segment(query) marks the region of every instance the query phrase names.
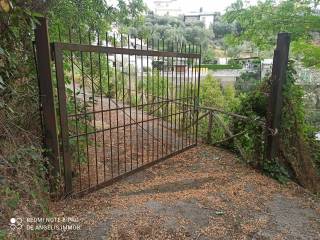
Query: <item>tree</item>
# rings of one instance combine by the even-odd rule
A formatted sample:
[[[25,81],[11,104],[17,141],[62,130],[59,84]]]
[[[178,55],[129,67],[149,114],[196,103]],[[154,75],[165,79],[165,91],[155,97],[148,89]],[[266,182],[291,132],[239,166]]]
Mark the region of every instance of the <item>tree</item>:
[[[66,35],[67,37],[69,28],[75,28],[77,31],[79,27],[85,31],[99,32],[105,34],[105,32],[111,29],[111,24],[116,25],[119,30],[123,32],[132,25],[143,22],[141,14],[146,10],[146,6],[144,5],[143,0],[129,0],[131,1],[118,0],[116,6],[110,5],[104,0],[57,0],[51,2],[49,5],[49,13],[51,36],[56,37],[62,33]]]
[[[205,57],[206,61],[209,62],[213,60],[212,50],[209,50],[209,46],[212,45],[212,41],[213,35],[212,31],[207,30],[204,25],[202,21],[184,22],[182,18],[178,17],[164,16],[158,16],[150,14],[145,17],[145,24],[134,24],[128,29],[128,33],[132,34],[136,37],[147,39],[153,39],[155,43],[160,40],[164,40],[170,44],[174,43],[181,47],[185,48],[186,45],[196,45],[202,47],[202,52]]]
[[[275,44],[276,38],[278,32],[290,32],[293,43],[293,45],[299,46],[293,49],[298,51],[295,52],[303,55],[303,61],[308,67],[319,64],[315,61],[319,53],[320,49],[318,45],[313,44],[313,32],[320,32],[320,17],[317,13],[315,7],[317,7],[320,1],[304,0],[297,1],[293,0],[289,0],[281,1],[279,4],[275,1],[269,0],[261,1],[260,0],[256,6],[245,7],[243,0],[239,0],[228,8],[226,13],[224,16],[225,21],[229,23],[234,23],[239,25],[239,31],[231,33],[228,39],[229,44],[239,45],[245,41],[250,41],[261,50],[265,50],[272,49]],[[309,51],[310,47],[314,50]]]

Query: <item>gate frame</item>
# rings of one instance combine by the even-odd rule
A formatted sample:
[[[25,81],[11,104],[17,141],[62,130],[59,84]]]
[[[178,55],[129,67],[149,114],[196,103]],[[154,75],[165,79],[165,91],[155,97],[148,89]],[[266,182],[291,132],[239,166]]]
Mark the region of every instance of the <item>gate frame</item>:
[[[48,28],[48,20],[44,17],[37,17],[39,23],[35,29],[36,65],[38,72],[39,89],[40,95],[41,113],[43,120],[44,134],[44,148],[46,149],[45,156],[48,157],[50,163],[53,167],[51,170],[49,178],[50,182],[50,190],[53,194],[57,189],[57,177],[63,174],[64,180],[64,196],[81,196],[87,193],[92,192],[103,187],[110,185],[116,181],[122,179],[139,171],[154,165],[168,158],[178,154],[197,145],[198,125],[196,120],[195,137],[195,143],[184,148],[171,153],[166,156],[157,159],[103,182],[78,192],[72,193],[72,162],[70,150],[68,124],[68,119],[66,105],[66,92],[64,79],[63,56],[63,50],[74,50],[92,52],[100,52],[119,54],[138,55],[143,56],[188,57],[199,59],[199,69],[197,83],[197,95],[194,100],[194,110],[196,113],[196,119],[199,119],[199,102],[200,80],[201,48],[199,53],[163,52],[146,50],[128,49],[113,47],[106,47],[90,45],[82,45],[56,42],[50,43]],[[51,64],[53,60],[55,62],[55,66],[57,85],[58,103],[60,118],[59,116],[61,135],[61,143],[59,143],[57,120],[54,98],[54,93]],[[63,170],[61,169],[60,158],[63,162]]]
[[[50,166],[48,166],[49,172],[49,176],[50,192],[52,193],[56,192],[58,186],[57,185],[56,177],[58,177],[60,171],[59,154],[59,150],[58,135],[56,125],[56,116],[54,103],[54,99],[51,70],[51,54],[50,41],[48,31],[48,22],[46,18],[42,17],[37,17],[38,23],[34,31],[35,36],[36,56],[36,62],[37,66],[40,100],[40,110],[42,118],[43,128],[43,145],[45,150],[44,155],[49,160]]]

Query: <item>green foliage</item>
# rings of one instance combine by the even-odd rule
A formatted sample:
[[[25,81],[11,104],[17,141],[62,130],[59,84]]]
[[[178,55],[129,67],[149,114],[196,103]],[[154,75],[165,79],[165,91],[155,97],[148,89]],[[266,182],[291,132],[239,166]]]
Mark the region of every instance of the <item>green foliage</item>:
[[[236,96],[235,88],[231,85],[227,85],[223,89],[220,82],[210,75],[207,75],[205,79],[202,80],[200,87],[200,106],[210,107],[215,108],[222,109],[226,111],[233,111],[233,109],[237,107],[239,103],[239,99]],[[227,135],[224,129],[221,125],[214,121],[214,125],[211,133],[213,141],[217,141],[225,139]],[[199,136],[206,140],[208,129],[208,118],[204,118],[204,119],[200,121],[198,129],[199,129]],[[222,115],[218,116],[223,120],[226,125],[229,125],[231,119],[229,117]],[[205,112],[200,112],[200,117],[203,113]]]
[[[188,22],[184,22],[182,18],[178,17],[147,15],[144,20],[146,20],[144,24],[139,23],[129,28],[129,33],[136,37],[147,39],[153,39],[154,44],[151,44],[153,48],[157,48],[157,42],[163,39],[170,44],[175,43],[174,48],[184,48],[184,50],[186,45],[189,52],[189,43],[191,46],[190,51],[193,51],[193,45],[200,46],[202,47],[202,52],[205,57],[205,62],[209,62],[213,60],[214,55],[212,49],[210,49],[211,40],[212,36],[212,31],[206,29],[204,25],[201,21],[189,23]]]
[[[260,1],[257,5],[248,7],[246,8],[242,0],[238,0],[236,4],[231,5],[228,9],[224,17],[227,22],[237,22],[241,25],[241,30],[240,34],[236,36],[238,42],[246,41],[252,41],[257,46],[262,49],[274,46],[276,36],[278,32],[290,32],[292,35],[292,40],[305,39],[310,39],[312,30],[316,30],[320,28],[319,16],[317,16],[310,4],[310,1],[299,1],[299,2],[291,0],[282,1],[278,4],[274,1]]]
[[[267,160],[264,160],[262,164],[262,168],[261,170],[269,176],[275,179],[281,183],[283,184],[287,183],[290,178],[290,176],[287,169],[276,160],[271,162]]]
[[[10,208],[15,209],[16,209],[17,205],[18,205],[20,200],[20,196],[19,192],[17,192],[13,190],[8,187],[6,188],[5,188],[3,193],[1,194],[4,194],[4,198],[7,200],[5,200],[6,202],[6,206],[7,204]]]
[[[261,50],[267,50],[272,49],[276,41],[276,37],[279,32],[290,32],[293,45],[293,51],[302,58],[303,62],[308,66],[319,66],[319,46],[314,45],[312,41],[314,37],[312,33],[320,31],[320,17],[316,11],[316,6],[318,5],[318,1],[303,0],[301,1],[287,0],[278,2],[276,1],[259,1],[257,5],[248,7],[245,6],[244,1],[240,0],[230,6],[224,16],[225,22],[239,24],[239,31],[232,32],[225,39],[228,44],[235,45],[239,45],[247,41],[252,43]]]
[[[295,84],[296,74],[291,64],[288,69],[287,80],[284,90],[283,110],[281,120],[281,128],[279,129],[280,143],[280,154],[277,158],[270,162],[266,160],[264,155],[265,147],[265,130],[258,121],[265,121],[266,117],[266,112],[268,100],[268,95],[270,91],[270,81],[263,81],[254,91],[250,91],[246,94],[242,94],[240,98],[241,102],[237,105],[236,112],[242,115],[249,116],[250,121],[242,122],[237,121],[232,123],[234,131],[246,130],[246,134],[238,138],[244,149],[251,165],[258,166],[267,174],[281,182],[285,182],[289,178],[295,179],[297,175],[301,174],[302,170],[297,168],[297,162],[302,161],[299,154],[307,154],[311,152],[313,163],[319,168],[319,161],[320,151],[314,146],[320,146],[315,140],[315,134],[311,126],[305,121],[306,117],[305,108],[303,100],[304,92],[300,86]],[[304,153],[298,152],[302,141],[307,146]]]
[[[0,239],[2,239],[0,240],[5,239],[6,233],[7,235],[6,231],[1,229],[0,232]]]
[[[214,48],[210,45],[209,45],[207,50],[204,52],[202,54],[203,58],[202,56],[202,62],[204,63],[211,64],[209,63],[214,63],[215,59],[215,57]]]
[[[157,70],[153,72],[151,76],[150,73],[148,76],[144,77],[143,86],[142,85],[142,81],[139,82],[138,86],[138,90],[142,91],[140,90],[143,88],[144,93],[147,94],[147,93],[153,96],[163,97],[167,95],[167,91],[168,85],[166,77],[160,76],[160,72]]]
[[[88,31],[104,33],[111,29],[111,24],[116,23],[118,27],[123,29],[140,21],[141,17],[140,15],[147,9],[142,0],[132,0],[128,2],[122,0],[118,0],[116,4],[110,4],[103,0],[87,0],[83,1],[73,0],[58,0],[51,2],[49,14],[50,24],[50,34],[52,39],[57,40],[61,37],[63,41],[69,40],[69,34],[68,27],[74,27],[76,32],[72,34],[78,36],[78,28],[84,31],[83,35]],[[81,36],[85,39],[87,36]]]
[[[219,81],[209,74],[206,78],[202,80],[200,87],[200,105],[202,106],[218,108],[223,109],[227,111],[231,111],[236,107],[239,102],[236,96],[235,88],[231,85],[226,85],[223,89]]]
[[[300,41],[293,42],[292,46],[293,52],[295,52],[296,53],[298,58],[301,58],[301,60],[307,68],[308,67],[315,67],[320,68],[320,46],[312,44],[309,43],[311,42],[307,42],[302,40]]]
[[[242,73],[241,74],[239,78],[238,76],[235,83],[235,87],[237,91],[241,92],[245,92],[249,91],[254,90],[256,86],[260,83],[260,71],[255,72],[247,71]]]
[[[230,34],[235,31],[235,25],[229,23],[225,21],[224,22],[221,16],[216,16],[215,18],[215,22],[213,27],[214,37],[218,39],[220,39],[224,37],[225,35]]]
[[[212,75],[207,75],[205,79],[201,81],[203,82],[200,86],[200,105],[205,106],[223,108],[225,104],[225,99],[223,95],[222,89],[219,81],[215,79]]]

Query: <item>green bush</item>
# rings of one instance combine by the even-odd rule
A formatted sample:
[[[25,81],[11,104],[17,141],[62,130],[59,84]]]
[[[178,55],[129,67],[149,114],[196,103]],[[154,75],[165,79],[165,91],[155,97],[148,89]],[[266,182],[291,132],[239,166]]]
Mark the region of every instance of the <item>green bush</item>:
[[[303,99],[304,95],[304,91],[300,86],[295,84],[296,74],[292,64],[288,66],[287,82],[283,94],[284,95],[280,129],[278,129],[279,133],[279,155],[275,157],[272,161],[267,161],[264,154],[265,148],[265,128],[260,125],[256,120],[266,121],[266,116],[268,104],[268,98],[271,86],[269,81],[267,80],[258,85],[255,90],[248,92],[240,98],[241,102],[236,109],[236,113],[247,116],[252,120],[244,121],[236,121],[232,122],[234,130],[246,130],[247,134],[238,138],[244,148],[250,164],[260,168],[267,174],[283,183],[288,178],[296,180],[303,185],[313,191],[316,191],[317,187],[315,182],[318,177],[316,171],[316,166],[319,174],[319,167],[320,151],[319,142],[315,142],[315,133],[313,128],[307,123],[304,103]]]
[[[223,89],[219,81],[209,74],[201,83],[200,88],[200,106],[222,109],[226,111],[233,111],[234,107],[235,109],[239,103],[238,97],[236,97],[236,93],[234,87],[231,85],[227,85]],[[218,123],[214,121],[213,123],[214,125],[211,133],[212,137],[212,141],[215,142],[225,139],[227,136],[225,131],[223,127]],[[208,118],[204,118],[199,122],[198,133],[201,138],[206,139],[208,130]],[[231,118],[225,115],[219,114],[219,116],[227,126],[229,125]],[[205,110],[199,113],[201,115],[205,113]]]

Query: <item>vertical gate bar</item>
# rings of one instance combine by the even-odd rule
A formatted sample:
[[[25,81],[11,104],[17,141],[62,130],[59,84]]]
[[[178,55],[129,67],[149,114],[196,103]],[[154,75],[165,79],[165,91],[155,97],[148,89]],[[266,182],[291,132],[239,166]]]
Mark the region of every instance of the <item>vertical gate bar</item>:
[[[149,58],[147,54],[147,75],[146,92],[146,99],[147,104],[150,104],[149,103]],[[149,156],[150,147],[149,136],[149,127],[150,123],[151,122],[147,121],[147,133],[148,131],[147,138],[147,161],[145,162],[149,162],[150,161]],[[148,38],[146,38],[147,46],[147,51],[149,51],[149,42]],[[149,110],[149,105],[148,105],[147,110],[147,112],[151,112]],[[149,113],[147,116],[147,119],[149,119]]]
[[[183,82],[182,84],[183,79],[182,75],[184,74],[182,73],[183,67],[183,59],[181,56],[180,61],[180,74],[179,78],[180,84],[180,92],[179,103],[180,101],[179,108],[179,132],[181,136],[181,149],[183,149],[183,137],[184,137],[182,129],[183,121],[182,117],[183,115],[183,90]],[[183,52],[183,44],[181,44],[180,49],[181,47],[180,52]]]
[[[178,111],[178,134],[179,138],[178,145],[178,150],[180,150],[181,137],[182,137],[180,132],[181,126],[181,117],[180,104],[179,104],[181,97],[182,90],[181,85],[181,58],[178,58],[179,73],[178,80],[178,86],[179,84],[178,91],[178,95],[177,99],[178,99],[177,103]],[[179,50],[178,52],[182,51],[181,50],[179,45]]]
[[[129,53],[128,58],[128,62],[129,80],[129,101],[130,109],[129,107],[130,113],[129,111],[130,119],[130,170],[134,169],[133,168],[133,151],[132,147],[133,143],[132,136],[132,101],[131,90],[132,92],[131,85],[131,56]],[[129,35],[128,36],[128,49],[130,49],[130,41],[131,39]]]
[[[142,141],[141,145],[142,153],[141,160],[142,158],[142,166],[144,163],[144,100],[143,81],[143,56],[141,56],[141,88],[141,98],[142,104],[141,102],[142,108],[142,130],[141,128],[142,136]],[[143,49],[143,38],[141,38],[140,41],[141,47],[140,45],[142,51]]]
[[[182,99],[178,102],[180,102],[179,107],[180,105],[180,127],[179,131],[181,134],[181,149],[183,149],[184,145],[184,136],[183,125],[184,107],[184,86],[183,79],[184,71],[183,73],[184,67],[184,59],[182,56],[180,59],[181,70],[180,73],[180,83],[181,87],[180,99]],[[182,42],[181,47],[181,52],[183,52],[184,46]]]
[[[110,128],[109,126],[109,131],[110,137],[109,135],[110,149],[110,165],[111,173],[111,177],[112,179],[114,175],[113,168],[114,170],[113,158],[113,154],[112,129],[111,131],[112,125],[112,120],[111,113],[112,115],[111,106],[111,100],[112,94],[110,84],[110,76],[109,59],[109,55],[107,52],[106,56],[107,60],[107,73],[108,91],[108,99],[109,117],[109,122]],[[106,47],[108,47],[109,41],[109,36],[107,31],[106,36]]]
[[[152,109],[153,115],[155,114],[154,109],[154,102],[155,96],[154,83],[155,79],[154,72],[154,63],[152,66],[152,89],[151,93],[152,91],[151,97],[152,95]],[[154,132],[155,120],[152,120],[152,137],[153,135],[152,142],[152,159],[154,162],[155,158],[155,142],[154,144],[155,139],[154,139],[155,134]],[[154,47],[154,39],[152,39],[152,49],[155,50]],[[154,62],[154,58],[153,56],[153,60]]]
[[[186,133],[186,145],[188,148],[190,144],[189,139],[189,127],[188,129],[189,123],[190,114],[189,99],[189,93],[190,89],[189,80],[189,68],[188,64],[189,60],[189,58],[188,56],[185,60],[186,70],[187,71],[186,76],[186,110],[187,112],[185,125]],[[186,53],[188,53],[188,48],[186,44]]]
[[[58,137],[56,125],[56,119],[54,103],[53,87],[52,83],[51,68],[51,61],[49,41],[48,27],[47,18],[37,18],[39,22],[35,30],[35,36],[36,54],[39,83],[40,99],[41,109],[43,117],[44,135],[44,148],[48,151],[44,152],[49,161],[52,167],[50,173],[49,179],[50,185],[50,191],[53,192],[55,191],[57,186],[56,182],[56,178],[58,177],[60,169],[59,158],[59,150]]]
[[[139,165],[139,137],[138,130],[139,132],[138,123],[138,73],[137,60],[137,56],[136,54],[134,55],[135,59],[135,92],[136,110],[136,145],[136,167],[140,166]],[[137,49],[137,39],[135,36],[135,49]]]
[[[178,65],[179,61],[177,56],[175,59],[175,69],[176,73],[175,80],[175,116],[174,114],[175,120],[175,143],[176,147],[175,151],[178,151],[179,149],[179,133],[178,135],[177,133],[177,127],[178,119],[177,121],[178,115],[178,111],[179,113],[177,101],[178,101]],[[176,48],[176,52],[178,52],[179,47],[177,41]],[[177,134],[178,136],[177,138]]]
[[[166,92],[166,101],[167,99],[166,108],[166,119],[165,119],[167,127],[166,130],[166,155],[168,155],[169,139],[168,125],[169,117],[169,57],[166,57],[166,72],[167,70],[166,79],[166,85],[167,83]],[[169,41],[167,41],[167,46],[166,51],[169,51]]]
[[[88,186],[89,188],[91,184],[90,177],[90,166],[89,159],[90,161],[89,150],[88,131],[87,112],[87,108],[86,110],[87,105],[86,100],[86,92],[85,85],[84,70],[83,57],[83,53],[84,52],[80,51],[81,69],[82,82],[83,92],[83,102],[84,106],[83,111],[84,109],[85,125],[86,143],[87,164],[88,178]],[[81,45],[82,41],[81,30],[79,27],[79,42]]]
[[[126,116],[125,110],[126,112],[125,105],[125,87],[124,70],[124,65],[123,54],[121,54],[121,66],[122,84],[122,100],[123,124],[123,131],[124,137],[123,141],[124,147],[124,169],[125,173],[127,171],[126,156],[126,118],[125,120]],[[120,35],[120,40],[121,42],[120,47],[123,48],[123,34]]]
[[[194,98],[194,109],[195,113],[194,118],[195,116],[195,122],[197,122],[197,78],[198,74],[197,70],[198,60],[197,57],[194,65],[194,74],[195,72],[194,81],[194,86],[195,84],[194,91],[195,89]],[[196,125],[194,125],[194,142],[196,142]],[[197,50],[197,46],[195,46],[195,53]]]
[[[99,51],[98,56],[99,75],[100,94],[100,101],[101,113],[102,129],[104,130],[104,116],[103,93],[102,79],[101,62],[101,55]],[[105,143],[105,131],[103,131],[102,134],[102,144],[103,162],[103,174],[104,182],[106,179],[106,162]],[[98,31],[97,37],[98,37],[97,41],[99,47],[101,44],[100,38],[100,34]]]
[[[189,147],[190,143],[190,134],[189,127],[191,123],[190,118],[191,120],[191,114],[189,104],[190,85],[190,81],[189,64],[189,59],[188,57],[186,61],[187,71],[188,71],[187,74],[187,106],[188,110],[187,121],[186,125],[188,128],[186,129],[187,137],[187,144]],[[188,44],[188,52],[186,48],[186,52],[190,53],[190,44]],[[187,49],[187,46],[186,47]]]
[[[156,65],[158,65],[157,72],[157,94],[156,94],[157,96],[156,101],[159,102],[160,97],[159,93],[160,87],[159,80],[160,74],[159,63],[160,57],[158,53],[157,60],[158,64]],[[157,139],[159,139],[160,131],[159,123],[160,119],[158,119],[157,122]],[[159,158],[159,141],[157,141],[157,152],[156,157],[157,155],[157,161]],[[160,48],[160,39],[158,39],[157,44],[157,50],[159,54]],[[157,117],[159,117],[159,111],[157,108]]]
[[[164,155],[164,131],[163,127],[164,123],[164,103],[163,105],[164,97],[164,90],[165,92],[164,86],[165,88],[164,81],[164,57],[162,57],[162,68],[161,85],[161,109],[160,107],[161,113],[161,134],[162,142],[161,153],[161,157],[165,156]],[[162,40],[162,51],[166,51],[164,49],[164,37]]]
[[[200,87],[200,81],[201,75],[200,71],[201,67],[201,44],[199,47],[200,58],[199,56],[198,63],[199,64],[198,71],[197,88],[197,96],[196,101],[197,101],[196,105],[197,109],[197,116],[196,118],[198,123],[199,115],[199,103]],[[196,146],[198,143],[198,124],[196,124]]]
[[[61,49],[54,44],[55,56],[56,73],[58,88],[58,96],[60,116],[61,131],[62,143],[62,153],[64,166],[65,188],[65,193],[68,194],[72,192],[72,166],[69,145],[69,134],[68,125],[67,108],[66,106],[67,102],[65,84],[64,80],[63,61],[63,53]]]
[[[174,59],[175,58],[171,57],[171,86],[172,84],[171,91],[171,97],[172,101],[170,101],[171,109],[171,120],[170,127],[171,141],[170,139],[171,147],[171,151],[172,153],[175,149],[175,143],[173,139],[174,139],[173,128],[173,112],[174,96]],[[172,52],[174,52],[174,43],[172,40]]]
[[[185,120],[186,114],[184,113],[188,112],[186,110],[186,104],[185,106],[186,100],[186,78],[185,74],[186,66],[185,67],[186,58],[183,58],[183,71],[184,69],[183,76],[183,102],[182,100],[183,106],[182,104],[183,108],[183,113],[182,122],[183,120],[182,128],[182,132],[186,134],[183,135],[185,135],[185,139],[182,141],[185,141],[187,136],[187,135],[184,129],[185,125]],[[186,43],[184,46],[184,53],[186,53]],[[184,144],[182,144],[183,146],[184,148]]]
[[[118,87],[117,70],[117,55],[116,52],[114,56],[115,66],[115,88],[116,102],[115,106],[116,104],[116,125],[117,143],[117,172],[119,176],[120,174],[120,156],[119,149],[120,151],[119,138],[119,116],[118,111],[119,113],[118,98]],[[114,32],[113,39],[114,47],[116,47],[116,37]]]
[[[195,119],[195,98],[196,86],[194,82],[195,82],[194,77],[195,72],[194,71],[194,58],[192,58],[191,70],[192,80],[193,91],[192,94],[192,103],[193,107],[192,110],[192,114],[193,122],[196,122],[194,121]],[[192,144],[194,144],[195,140],[195,127],[193,123],[192,125]],[[194,44],[192,44],[192,54],[194,51]]]
[[[79,175],[80,192],[82,189],[81,170],[80,162],[80,158],[79,139],[79,130],[78,121],[79,121],[77,108],[76,89],[75,83],[74,68],[74,64],[73,53],[74,52],[70,51],[71,61],[71,67],[72,79],[73,93],[74,109],[76,125],[76,133],[77,151],[77,158]],[[71,30],[69,27],[69,42],[72,43]]]
[[[96,177],[96,184],[98,184],[98,166],[97,147],[97,143],[96,126],[96,122],[95,103],[95,94],[94,83],[93,68],[92,53],[90,50],[89,54],[90,64],[90,71],[91,89],[92,93],[91,94],[93,110],[94,132],[94,143],[95,159]],[[89,29],[88,34],[88,40],[90,46],[91,44],[91,32]]]
[[[193,77],[192,68],[193,58],[189,58],[191,59],[188,62],[188,72],[189,76],[190,92],[189,100],[190,106],[190,116],[189,123],[190,121],[189,128],[189,135],[190,133],[189,139],[189,143],[192,144],[192,131],[193,113],[193,109],[191,105],[193,105],[193,97],[192,99],[193,93]],[[191,53],[191,44],[189,44],[189,48],[188,52]]]
[[[182,84],[183,79],[182,75],[185,74],[181,72],[184,68],[183,58],[180,58],[180,62],[181,68],[180,75],[180,100],[181,104],[180,105],[182,108],[182,112],[180,109],[180,123],[179,132],[181,132],[181,149],[183,149],[184,137],[183,125],[184,107],[184,83]],[[181,51],[182,53],[184,48],[182,43],[181,47]]]

